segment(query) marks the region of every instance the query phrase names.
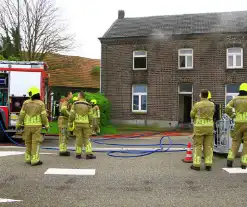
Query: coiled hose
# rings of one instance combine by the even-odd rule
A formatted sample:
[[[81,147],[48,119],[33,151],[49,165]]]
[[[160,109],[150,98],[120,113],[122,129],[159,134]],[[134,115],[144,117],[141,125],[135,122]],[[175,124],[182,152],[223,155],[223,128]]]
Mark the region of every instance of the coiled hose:
[[[126,158],[132,158],[145,156],[160,152],[183,152],[187,150],[188,149],[169,150],[173,146],[181,146],[185,148],[188,146],[185,144],[173,144],[171,138],[168,136],[164,136],[160,139],[159,144],[120,144],[108,143],[104,141],[111,140],[116,140],[116,138],[102,138],[92,139],[91,141],[95,143],[96,144],[112,146],[125,147],[153,147],[157,146],[161,147],[159,149],[147,150],[111,150],[107,151],[107,155],[111,157]],[[1,120],[0,122],[0,126],[2,130],[6,136],[11,142],[17,146],[24,147],[26,146],[24,145],[23,145],[13,140],[6,132],[3,126]],[[41,147],[41,149],[52,150],[58,150],[58,148],[52,147]],[[169,140],[169,144],[163,144],[164,139],[168,139]],[[127,156],[125,155],[115,155],[120,153],[125,154],[131,154]],[[138,137],[140,136],[133,137],[135,136],[126,139],[130,139]],[[168,146],[167,149],[164,150],[164,146]],[[68,150],[71,151],[76,151],[74,150]]]

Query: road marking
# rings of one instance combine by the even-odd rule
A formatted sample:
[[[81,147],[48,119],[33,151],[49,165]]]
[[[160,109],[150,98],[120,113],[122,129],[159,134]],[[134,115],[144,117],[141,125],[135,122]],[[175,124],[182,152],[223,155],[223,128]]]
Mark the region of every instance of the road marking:
[[[95,171],[97,170],[93,169],[72,169],[56,168],[50,168],[43,174],[58,175],[95,175]]]
[[[15,155],[22,155],[26,152],[14,151],[0,151],[0,157],[10,156]],[[50,155],[55,154],[57,153],[39,153],[42,155]]]
[[[240,174],[247,173],[247,169],[237,168],[221,168],[231,174]]]
[[[18,200],[8,199],[0,198],[0,203],[5,203],[14,202],[18,202],[23,200]]]
[[[2,147],[3,149],[5,148],[9,149],[7,148],[24,148],[26,147],[18,146],[0,146],[0,150]]]
[[[15,155],[19,155],[24,154],[24,152],[12,151],[0,151],[0,157],[8,156]]]

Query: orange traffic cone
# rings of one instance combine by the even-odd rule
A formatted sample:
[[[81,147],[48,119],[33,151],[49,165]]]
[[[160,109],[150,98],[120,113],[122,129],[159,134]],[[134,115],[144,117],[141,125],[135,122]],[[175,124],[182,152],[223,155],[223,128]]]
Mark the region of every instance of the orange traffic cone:
[[[183,159],[182,160],[183,162],[188,163],[193,163],[192,155],[191,144],[189,141],[186,153],[186,157]]]

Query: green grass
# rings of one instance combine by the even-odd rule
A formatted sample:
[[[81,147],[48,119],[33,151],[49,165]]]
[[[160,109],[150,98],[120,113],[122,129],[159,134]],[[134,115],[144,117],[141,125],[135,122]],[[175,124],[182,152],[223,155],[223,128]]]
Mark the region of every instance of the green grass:
[[[57,121],[54,121],[50,123],[50,128],[47,134],[58,134],[59,133],[58,129],[58,125]],[[41,131],[45,133],[45,130],[43,130]]]
[[[102,135],[121,134],[137,132],[158,132],[177,131],[187,131],[189,130],[185,130],[170,128],[165,128],[154,126],[149,126],[131,125],[106,125],[108,126],[101,127],[101,135]],[[50,123],[50,127],[51,126],[48,132],[48,134],[58,134],[58,125],[57,121],[54,121]]]

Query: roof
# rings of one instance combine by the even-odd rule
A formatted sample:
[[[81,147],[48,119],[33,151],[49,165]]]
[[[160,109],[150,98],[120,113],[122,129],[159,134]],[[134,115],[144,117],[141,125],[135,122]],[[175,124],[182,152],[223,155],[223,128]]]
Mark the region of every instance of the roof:
[[[50,74],[50,78],[49,81],[51,86],[73,87],[84,88],[100,88],[100,76],[96,74],[91,74],[92,70],[92,68],[96,66],[100,66],[100,60],[98,59],[92,59],[74,56],[52,55],[51,55],[45,59],[49,67],[48,73]]]
[[[235,11],[233,12],[210,13],[192,14],[175,15],[157,16],[147,17],[129,18],[117,19],[109,29],[104,35],[102,39],[107,38],[130,37],[142,36],[143,37],[155,35],[168,35],[175,34],[173,35],[186,34],[220,33],[241,32],[247,32],[247,11]]]

